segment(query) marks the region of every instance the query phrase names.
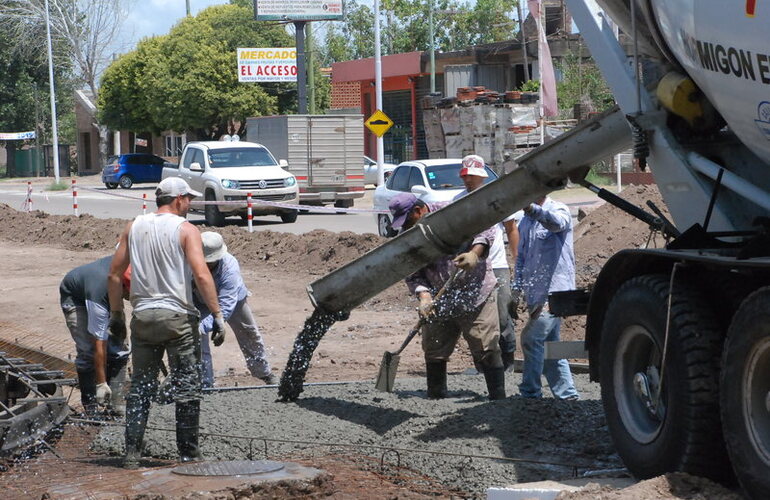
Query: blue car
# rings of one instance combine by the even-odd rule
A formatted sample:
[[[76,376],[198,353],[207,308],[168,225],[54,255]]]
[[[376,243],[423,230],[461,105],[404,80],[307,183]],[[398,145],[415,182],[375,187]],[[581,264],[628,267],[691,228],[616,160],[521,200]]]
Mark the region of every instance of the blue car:
[[[114,189],[119,186],[124,189],[129,189],[135,183],[156,183],[160,182],[162,174],[162,170],[166,160],[156,155],[140,153],[134,153],[130,154],[124,154],[117,156],[112,156],[108,158],[108,165],[104,167],[102,174],[102,181],[108,189]]]

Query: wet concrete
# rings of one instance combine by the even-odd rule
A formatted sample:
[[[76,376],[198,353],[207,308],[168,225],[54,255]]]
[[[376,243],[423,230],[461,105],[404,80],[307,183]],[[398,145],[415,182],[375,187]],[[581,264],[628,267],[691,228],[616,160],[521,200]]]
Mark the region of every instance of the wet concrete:
[[[388,447],[399,448],[400,464],[431,477],[448,486],[482,498],[487,487],[536,480],[569,478],[588,470],[623,467],[611,443],[601,405],[599,386],[588,381],[587,375],[575,375],[575,383],[583,399],[576,402],[558,401],[550,397],[534,400],[513,396],[501,401],[487,401],[483,376],[451,374],[448,381],[450,398],[442,400],[426,400],[424,378],[397,378],[394,393],[376,392],[373,381],[334,386],[307,386],[302,398],[292,403],[278,403],[276,388],[209,394],[202,403],[201,432],[217,435],[201,438],[201,448],[208,459],[232,460],[253,459],[276,459],[298,452],[305,456],[321,456],[336,453],[365,454],[379,459],[385,453],[386,462],[397,463],[397,454],[385,451]],[[173,431],[148,430],[146,452],[155,457],[176,459],[173,406],[153,406],[149,425]],[[122,454],[122,428],[101,431],[94,443],[96,450]],[[516,394],[521,375],[508,373],[506,380],[508,394]],[[482,455],[502,458],[498,460],[478,458]]]

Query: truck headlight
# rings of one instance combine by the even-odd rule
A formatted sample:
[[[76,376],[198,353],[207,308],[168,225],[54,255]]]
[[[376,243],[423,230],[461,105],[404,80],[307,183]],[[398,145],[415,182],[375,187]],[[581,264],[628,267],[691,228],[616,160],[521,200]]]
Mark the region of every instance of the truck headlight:
[[[285,178],[284,183],[286,187],[290,187],[295,185],[296,183],[296,179],[294,176],[290,176],[292,177]]]
[[[221,182],[222,186],[227,189],[240,189],[239,182],[235,180],[223,179]]]

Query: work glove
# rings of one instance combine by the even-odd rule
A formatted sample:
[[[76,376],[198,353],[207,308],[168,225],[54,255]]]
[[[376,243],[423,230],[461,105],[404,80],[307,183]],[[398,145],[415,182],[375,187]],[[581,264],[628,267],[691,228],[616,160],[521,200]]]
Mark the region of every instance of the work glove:
[[[110,402],[111,398],[112,392],[109,386],[106,382],[102,382],[96,386],[96,400],[99,405],[106,406]]]
[[[418,309],[419,316],[422,320],[426,321],[430,319],[434,312],[434,301],[432,297],[428,294],[422,294],[420,297],[420,303]]]
[[[519,305],[520,305],[523,293],[521,289],[515,288],[511,288],[511,297],[510,301],[508,305],[508,312],[511,318],[515,320],[519,317],[518,313]]]
[[[453,261],[457,267],[467,272],[472,270],[478,265],[479,259],[478,255],[472,251],[462,253],[455,257]]]
[[[124,311],[111,311],[110,314],[109,324],[108,327],[111,334],[115,339],[122,343],[126,339],[127,333]]]
[[[213,319],[213,327],[211,333],[211,340],[214,346],[220,346],[224,342],[225,336],[225,323],[223,315],[220,311],[219,313],[214,314]]]

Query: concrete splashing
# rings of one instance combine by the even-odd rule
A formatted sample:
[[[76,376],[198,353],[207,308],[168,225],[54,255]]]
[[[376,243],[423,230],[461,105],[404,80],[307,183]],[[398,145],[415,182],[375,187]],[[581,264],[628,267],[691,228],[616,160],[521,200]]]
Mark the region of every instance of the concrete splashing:
[[[303,391],[304,379],[314,352],[323,336],[336,321],[348,319],[349,314],[345,312],[327,313],[319,309],[315,309],[312,315],[306,319],[302,330],[297,336],[283,372],[278,390],[279,400],[283,402],[295,401]]]

